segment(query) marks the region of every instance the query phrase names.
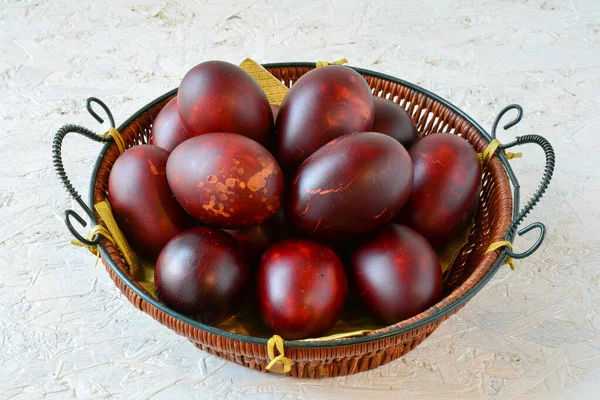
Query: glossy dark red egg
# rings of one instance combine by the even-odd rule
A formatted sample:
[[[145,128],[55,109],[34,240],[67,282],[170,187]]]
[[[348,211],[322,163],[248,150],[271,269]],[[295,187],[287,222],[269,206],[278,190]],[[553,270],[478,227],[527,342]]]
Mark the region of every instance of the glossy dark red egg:
[[[167,162],[167,178],[174,195],[177,200],[185,210],[205,224],[217,227],[236,229],[250,227],[259,224],[276,213],[280,206],[283,194],[283,177],[282,172],[275,159],[263,146],[244,136],[231,133],[209,133],[185,141],[172,152]]]
[[[410,226],[419,232],[436,248],[442,247],[457,234],[460,230],[464,228],[476,210],[480,194],[482,174],[481,164],[473,147],[463,138],[453,134],[445,133],[439,133],[426,136],[413,145],[409,151],[414,167],[414,181],[410,196],[405,207],[395,220]]]
[[[166,178],[166,166],[169,153],[165,150],[153,145],[140,145],[129,148],[118,157],[111,170],[108,182],[108,194],[115,220],[130,244],[139,256],[144,258],[155,259],[165,244],[179,232],[193,226],[194,222],[191,216],[186,213],[173,197]]]
[[[247,294],[249,275],[244,253],[235,239],[221,230],[204,227],[197,227],[181,233],[168,242],[160,254],[155,271],[156,292],[159,299],[174,310],[205,323],[214,324],[231,317],[241,305]]]
[[[246,136],[262,144],[267,144],[274,127],[273,116],[269,102],[264,92],[258,83],[245,71],[236,65],[222,61],[207,61],[193,67],[184,77],[180,85],[178,93],[178,108],[182,123],[191,137],[213,132],[230,132]]]
[[[291,88],[282,102],[276,122],[276,135],[278,159],[283,169],[287,171],[293,171],[309,156],[324,145],[337,137],[354,132],[370,131],[374,116],[374,100],[369,86],[360,74],[347,67],[335,65],[330,65],[312,70],[300,78]]]
[[[418,132],[414,122],[407,112],[399,105],[387,99],[378,97],[374,97],[374,106],[375,114],[372,131],[382,133],[390,136],[397,140],[408,149],[419,139]]]
[[[257,276],[257,293],[260,313],[263,321],[272,331],[286,339],[298,339],[323,336],[336,323],[340,316],[348,293],[348,284],[342,263],[334,252],[329,247],[313,241],[298,239],[289,239],[275,244],[266,250],[262,257]]]
[[[413,178],[412,162],[405,148],[396,140],[388,136],[372,132],[362,132],[343,136],[333,140],[311,155],[300,167],[292,180],[286,204],[286,216],[292,228],[302,233],[320,238],[337,240],[374,229],[389,222],[404,205],[409,196]]]
[[[440,298],[442,291],[442,275],[440,263],[434,250],[424,237],[410,228],[395,224],[388,224],[371,234],[353,254],[351,264],[352,278],[361,300],[374,314],[388,324],[393,324],[418,314],[436,303]]]
[[[189,136],[184,127],[179,116],[178,109],[177,97],[174,97],[163,107],[154,120],[152,126],[150,139],[150,143],[164,149],[169,152],[170,152],[181,143],[189,138]]]

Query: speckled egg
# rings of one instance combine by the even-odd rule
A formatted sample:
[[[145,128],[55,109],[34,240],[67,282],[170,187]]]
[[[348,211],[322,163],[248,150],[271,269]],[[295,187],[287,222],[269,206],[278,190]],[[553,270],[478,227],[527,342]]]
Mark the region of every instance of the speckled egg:
[[[187,140],[173,150],[167,162],[167,179],[175,197],[184,209],[205,224],[225,228],[244,228],[259,224],[276,213],[280,206],[283,194],[284,182],[282,171],[273,156],[261,145],[253,140],[241,135],[229,133],[210,133]]]

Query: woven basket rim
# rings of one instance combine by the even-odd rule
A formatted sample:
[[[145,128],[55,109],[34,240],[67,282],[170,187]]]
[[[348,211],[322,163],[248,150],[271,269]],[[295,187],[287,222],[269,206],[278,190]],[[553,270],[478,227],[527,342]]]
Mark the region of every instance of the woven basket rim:
[[[371,335],[333,340],[313,341],[284,340],[286,348],[296,348],[300,349],[340,347],[351,346],[373,342],[398,336],[427,325],[442,318],[463,306],[491,280],[505,260],[507,256],[505,252],[501,252],[495,261],[484,276],[463,295],[448,305],[437,309],[429,315],[414,322]],[[246,343],[266,346],[268,339],[230,332],[194,320],[167,307],[141,289],[122,271],[118,267],[104,246],[100,243],[99,247],[103,260],[124,284],[143,300],[167,315],[191,326],[211,334],[237,341]],[[366,69],[348,66],[359,73],[390,81],[405,86],[441,103],[470,123],[488,143],[492,140],[491,136],[470,116],[453,104],[436,94],[414,84],[392,76]],[[108,150],[113,143],[108,141],[102,148],[96,160],[91,176],[88,197],[88,204],[90,209],[94,209],[94,196],[95,184],[100,166]],[[174,88],[142,107],[116,128],[121,132],[147,110],[158,103],[177,93],[178,88]],[[264,63],[263,68],[308,67],[314,67],[315,63],[304,62]],[[519,187],[511,167],[504,155],[500,151],[499,159],[513,187]],[[513,220],[518,210],[518,199],[514,192],[511,200],[513,204]],[[506,240],[513,241],[515,236],[515,232],[510,232]],[[97,223],[94,217],[93,224]]]

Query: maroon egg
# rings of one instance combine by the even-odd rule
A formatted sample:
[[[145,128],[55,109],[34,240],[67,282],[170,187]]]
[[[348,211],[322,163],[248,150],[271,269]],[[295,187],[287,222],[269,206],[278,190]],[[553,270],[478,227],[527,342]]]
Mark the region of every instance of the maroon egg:
[[[257,82],[246,72],[236,65],[222,61],[207,61],[192,68],[184,77],[180,85],[178,93],[178,103],[179,113],[182,122],[191,137],[213,132],[231,132],[246,136],[264,145],[268,140],[273,131],[274,125],[270,104],[264,92]]]
[[[335,139],[317,151],[305,161],[297,171],[292,181],[289,196],[286,203],[286,215],[292,228],[303,233],[324,239],[340,239],[373,229],[389,222],[404,205],[410,193],[413,177],[413,167],[408,153],[400,143],[388,136],[372,132],[363,132],[348,135]]]
[[[374,101],[370,87],[358,73],[347,67],[334,65],[315,69],[302,76],[292,87],[282,102],[276,122],[278,160],[284,170],[293,171],[307,158],[325,144],[340,136],[354,132],[370,131],[374,116]]]
[[[260,312],[263,322],[275,333],[286,339],[298,339],[322,336],[335,325],[342,311],[348,291],[348,286],[343,265],[333,250],[322,244],[304,239],[289,239],[272,245],[262,256],[257,276],[257,292]]]
[[[276,213],[280,206],[283,192],[283,174],[275,159],[266,149],[256,142],[244,136],[230,133],[210,133],[186,140],[172,152],[167,163],[167,176],[169,184],[177,201],[192,215],[206,224],[218,227],[237,229],[258,225]]]
[[[251,260],[255,261],[259,260],[263,252],[271,245],[286,238],[287,234],[287,228],[283,219],[278,215],[282,210],[280,209],[276,215],[265,220],[262,224],[246,228],[234,230],[235,229],[225,229],[225,231],[235,238],[242,247]]]
[[[352,276],[359,298],[371,309],[373,313],[388,324],[393,324],[418,314],[436,303],[440,298],[442,291],[442,275],[440,263],[434,250],[424,237],[410,228],[395,224],[388,224],[370,235],[354,253],[351,261]]]
[[[440,248],[455,236],[458,232],[464,228],[474,213],[478,203],[481,186],[481,165],[474,149],[465,139],[456,135],[447,133],[427,135],[412,146],[410,152],[414,167],[414,181],[410,197],[405,207],[395,220],[413,228],[423,235],[436,248]]]
[[[146,258],[155,259],[165,244],[178,233],[194,225],[193,219],[181,207],[173,197],[166,178],[166,165],[169,154],[166,150],[150,145],[140,145],[129,148],[118,157],[111,170],[108,183],[108,194],[114,216],[118,225],[130,244],[139,256]]]
[[[243,251],[235,239],[223,231],[206,227],[198,227],[180,233],[167,243],[160,254],[156,265],[155,276],[156,291],[158,298],[171,308],[176,311],[205,323],[214,324],[225,320],[235,313],[246,296],[248,286],[249,274]]]
[[[189,138],[189,137],[179,117],[178,110],[177,97],[174,97],[163,107],[154,120],[152,126],[150,139],[150,143],[164,149],[169,152],[170,152],[181,143]]]
[[[384,98],[374,97],[374,104],[375,114],[372,131],[382,133],[390,136],[397,140],[408,149],[411,146],[417,141],[419,137],[418,132],[413,120],[405,110],[397,104]]]

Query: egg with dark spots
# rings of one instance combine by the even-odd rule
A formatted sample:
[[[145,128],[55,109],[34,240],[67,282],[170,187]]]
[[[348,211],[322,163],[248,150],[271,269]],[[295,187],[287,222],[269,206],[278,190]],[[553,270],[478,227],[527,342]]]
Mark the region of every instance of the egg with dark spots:
[[[326,245],[305,239],[289,239],[277,243],[267,249],[261,259],[256,279],[259,310],[263,322],[275,333],[286,339],[300,339],[323,336],[334,326],[341,314],[348,292],[348,284],[343,265],[335,252]]]
[[[354,132],[370,131],[374,116],[374,101],[370,87],[360,74],[345,66],[331,65],[312,70],[300,78],[291,88],[282,102],[276,121],[276,135],[278,160],[285,171],[292,172],[307,158],[319,148],[337,137]]]
[[[439,261],[433,248],[422,235],[410,228],[395,224],[389,224],[376,231],[369,233],[352,255],[351,264],[351,277],[359,298],[375,315],[388,324],[393,324],[416,315],[433,305],[440,299],[442,292],[442,273]]]
[[[288,197],[286,201],[286,215],[291,227],[299,232],[322,239],[337,240],[372,230],[389,222],[404,205],[409,196],[413,178],[413,169],[411,160],[405,148],[396,140],[388,136],[372,132],[362,132],[343,136],[333,140],[311,155],[300,167],[292,179]]]
[[[384,98],[374,97],[374,104],[375,116],[371,131],[382,133],[392,137],[397,140],[408,149],[419,139],[418,132],[414,122],[406,110],[397,104]]]
[[[284,183],[282,171],[273,156],[260,144],[244,136],[231,133],[210,133],[189,139],[176,148],[170,155],[167,165],[167,179],[175,197],[184,209],[205,224],[216,227],[238,229],[257,225],[275,214],[281,205]]]
[[[395,220],[413,228],[423,235],[436,249],[443,247],[465,227],[476,210],[481,189],[482,177],[481,164],[474,149],[464,138],[448,133],[438,133],[426,136],[413,145],[409,151],[414,167],[414,181],[407,204]]]
[[[181,231],[193,226],[195,222],[191,216],[187,214],[174,198],[168,184],[166,174],[166,166],[169,154],[166,150],[152,145],[138,145],[128,149],[117,158],[111,170],[108,181],[108,196],[116,222],[129,243],[139,256],[149,259],[155,259],[165,244],[173,237]]]
[[[178,109],[181,120],[190,137],[216,132],[229,132],[244,135],[264,145],[268,143],[274,129],[274,123],[271,107],[266,95],[258,83],[243,69],[233,64],[222,61],[208,61],[197,65],[187,72],[180,84],[178,92]]]
[[[150,138],[150,144],[152,144],[162,148],[169,152],[170,152],[181,143],[189,138],[189,136],[183,125],[179,116],[178,109],[177,97],[174,97],[163,107],[154,120],[152,126]]]

